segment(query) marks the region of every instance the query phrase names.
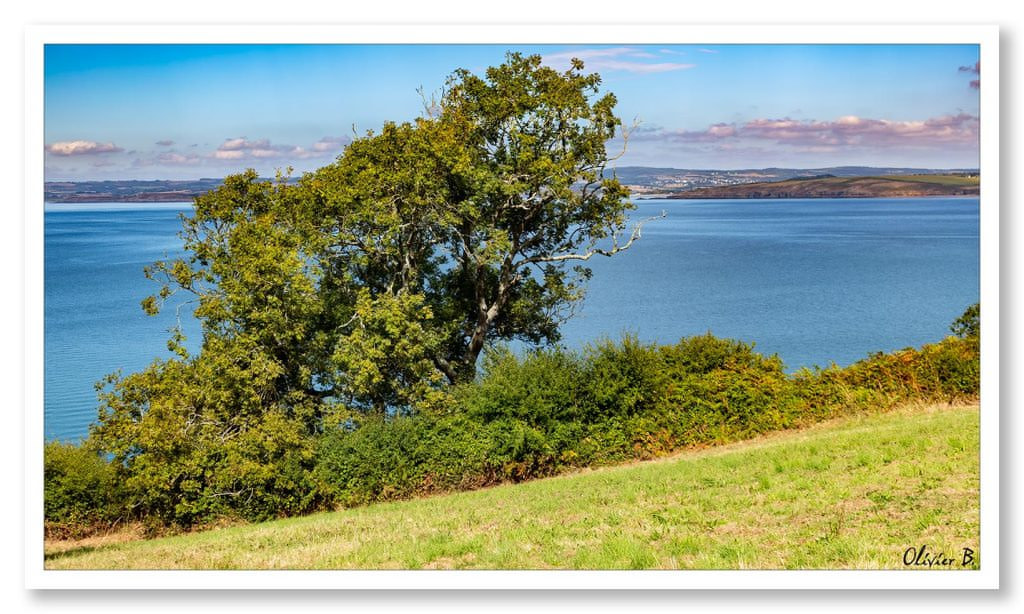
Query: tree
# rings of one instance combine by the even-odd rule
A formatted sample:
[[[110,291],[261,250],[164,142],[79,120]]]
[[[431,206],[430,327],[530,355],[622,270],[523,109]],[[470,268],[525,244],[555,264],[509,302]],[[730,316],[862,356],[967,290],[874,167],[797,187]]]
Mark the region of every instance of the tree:
[[[560,324],[570,313],[591,273],[584,263],[595,255],[613,256],[640,238],[641,224],[626,236],[629,191],[607,172],[606,142],[623,133],[612,93],[599,94],[600,78],[577,61],[564,73],[542,65],[540,56],[511,55],[480,77],[458,69],[423,116],[409,123],[390,123],[353,141],[335,163],[293,180],[263,181],[252,171],[228,177],[221,187],[197,198],[193,216],[184,219],[182,235],[189,258],[153,264],[146,274],[163,282],[160,292],[142,303],[147,312],[157,312],[178,293],[191,294],[204,337],[199,354],[189,356],[177,331],[168,345],[180,355],[140,373],[110,380],[95,434],[126,468],[146,468],[146,485],[163,503],[184,496],[208,501],[223,495],[252,497],[261,489],[294,492],[273,483],[275,476],[255,469],[261,466],[300,467],[309,459],[309,441],[332,419],[348,424],[367,411],[381,415],[427,405],[443,397],[444,385],[473,380],[480,351],[490,343],[517,339],[536,344],[558,341]],[[291,430],[281,446],[268,450],[260,436]]]
[[[953,323],[950,327],[950,331],[959,338],[978,338],[980,334],[980,303],[976,303],[967,307],[963,313]]]
[[[306,178],[302,184],[332,227],[321,229],[330,252],[321,258],[342,282],[336,288],[351,296],[353,285],[375,296],[422,295],[422,316],[431,319],[430,360],[450,383],[472,379],[481,349],[489,342],[516,339],[536,343],[558,341],[560,324],[583,293],[581,284],[591,272],[579,264],[598,254],[609,256],[628,248],[641,233],[638,225],[623,244],[619,241],[630,205],[627,190],[605,172],[610,159],[604,144],[622,131],[622,123],[613,113],[615,98],[611,93],[598,97],[599,75],[585,75],[580,61],[563,73],[542,65],[540,57],[509,54],[507,62],[478,77],[464,70],[456,71],[429,115],[413,124],[391,125],[352,144],[338,162]]]

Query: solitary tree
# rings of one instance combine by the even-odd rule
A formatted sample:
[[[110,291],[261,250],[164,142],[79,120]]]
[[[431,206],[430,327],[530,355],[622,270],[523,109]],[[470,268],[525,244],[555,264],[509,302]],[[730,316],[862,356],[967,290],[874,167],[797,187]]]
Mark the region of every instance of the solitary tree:
[[[262,484],[292,473],[224,471],[224,464],[295,467],[309,459],[306,439],[323,428],[325,414],[340,407],[380,413],[427,403],[447,384],[472,380],[481,351],[490,342],[515,339],[537,344],[559,340],[559,331],[590,274],[585,262],[596,255],[611,256],[629,247],[640,235],[640,224],[627,233],[628,191],[608,172],[607,142],[623,133],[612,93],[599,94],[600,76],[586,73],[578,60],[564,73],[543,65],[539,56],[508,55],[505,63],[480,76],[458,69],[423,116],[410,123],[390,124],[351,143],[335,163],[292,181],[261,181],[253,171],[228,177],[223,186],[196,199],[194,214],[183,222],[186,259],[155,263],[146,274],[164,282],[159,294],[144,301],[146,311],[156,312],[177,292],[192,293],[204,336],[200,352],[190,357],[177,334],[169,342],[180,358],[155,364],[145,372],[111,380],[95,433],[128,467],[173,465],[160,488],[190,488],[211,496],[245,497],[247,479]],[[281,446],[264,443],[275,432]]]
[[[582,62],[563,74],[542,65],[539,56],[510,55],[506,64],[488,70],[482,78],[461,69],[453,75],[432,114],[412,124],[391,125],[352,144],[338,162],[304,179],[303,186],[316,207],[327,252],[319,255],[351,305],[351,296],[363,290],[371,302],[415,295],[418,299],[403,299],[405,307],[418,309],[431,345],[424,355],[450,383],[472,378],[479,353],[489,341],[519,339],[536,343],[559,339],[558,325],[582,293],[578,282],[591,272],[578,264],[597,254],[608,256],[627,248],[640,233],[638,226],[623,244],[619,240],[630,207],[627,190],[605,172],[610,159],[604,147],[623,127],[613,112],[615,98],[610,93],[597,98],[599,76],[582,74]],[[367,323],[347,315],[339,339],[344,341]]]

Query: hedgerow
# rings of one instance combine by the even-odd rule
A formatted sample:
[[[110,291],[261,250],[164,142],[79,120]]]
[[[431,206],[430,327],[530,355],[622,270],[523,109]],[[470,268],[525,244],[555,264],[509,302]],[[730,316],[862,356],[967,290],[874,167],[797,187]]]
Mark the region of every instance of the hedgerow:
[[[388,412],[338,411],[347,417],[312,434],[295,417],[270,415],[248,424],[238,419],[239,431],[219,446],[215,438],[161,437],[139,430],[160,445],[145,454],[123,449],[119,457],[101,455],[94,439],[81,446],[53,443],[46,445],[45,505],[47,526],[54,534],[77,535],[132,517],[163,526],[188,526],[226,516],[254,520],[474,488],[547,476],[578,468],[660,456],[684,447],[714,445],[853,413],[884,410],[908,401],[951,402],[977,399],[980,388],[980,349],[976,306],[954,323],[955,335],[925,346],[872,355],[847,367],[830,366],[787,373],[780,358],[756,353],[751,344],[705,335],[685,338],[672,345],[645,344],[633,336],[596,343],[576,353],[560,348],[541,349],[519,355],[499,346],[486,354],[477,380],[437,391],[427,405]],[[185,402],[168,391],[164,404]],[[157,399],[134,399],[141,409]]]

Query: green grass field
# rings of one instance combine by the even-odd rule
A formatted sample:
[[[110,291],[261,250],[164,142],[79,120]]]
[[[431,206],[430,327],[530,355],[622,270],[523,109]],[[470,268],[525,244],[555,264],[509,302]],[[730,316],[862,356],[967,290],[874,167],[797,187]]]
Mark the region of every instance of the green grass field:
[[[923,175],[889,175],[878,177],[877,178],[894,181],[898,181],[922,183],[931,183],[943,185],[958,186],[975,186],[980,184],[980,179],[978,176],[970,177],[959,175],[939,175],[925,174]]]
[[[165,569],[395,569],[478,568],[489,569],[677,569],[902,568],[905,550],[925,546],[930,554],[944,553],[956,562],[941,569],[979,568],[979,407],[908,407],[888,414],[854,417],[721,447],[685,452],[668,459],[589,471],[527,483],[251,525],[238,526],[166,538],[103,544],[103,540],[46,545],[46,568]],[[963,548],[974,550],[974,564],[961,566]]]

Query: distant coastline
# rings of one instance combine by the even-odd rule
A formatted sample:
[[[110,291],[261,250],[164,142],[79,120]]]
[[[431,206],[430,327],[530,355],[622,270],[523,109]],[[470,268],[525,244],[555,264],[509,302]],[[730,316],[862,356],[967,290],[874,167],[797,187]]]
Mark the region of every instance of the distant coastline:
[[[119,180],[68,182],[44,182],[44,201],[51,204],[72,203],[150,203],[187,202],[223,184],[223,179],[203,178],[195,180],[154,180],[150,181],[128,180]]]
[[[939,169],[863,167],[836,167],[816,169],[789,169],[779,168],[724,170],[704,170],[640,167],[623,167],[615,170],[615,175],[637,199],[798,198],[885,198],[935,196],[978,196],[979,175],[976,169]],[[150,180],[50,181],[44,183],[44,201],[51,204],[74,203],[156,203],[189,202],[224,183],[220,178],[203,178],[194,180]]]

